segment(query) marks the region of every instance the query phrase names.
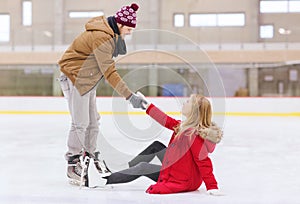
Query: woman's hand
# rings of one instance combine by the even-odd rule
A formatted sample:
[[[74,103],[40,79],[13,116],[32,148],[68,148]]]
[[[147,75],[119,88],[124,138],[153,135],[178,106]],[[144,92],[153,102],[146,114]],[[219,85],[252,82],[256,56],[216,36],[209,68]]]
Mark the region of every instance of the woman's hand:
[[[209,195],[216,196],[222,196],[226,195],[223,193],[218,189],[209,189],[211,190],[207,190],[207,194]]]

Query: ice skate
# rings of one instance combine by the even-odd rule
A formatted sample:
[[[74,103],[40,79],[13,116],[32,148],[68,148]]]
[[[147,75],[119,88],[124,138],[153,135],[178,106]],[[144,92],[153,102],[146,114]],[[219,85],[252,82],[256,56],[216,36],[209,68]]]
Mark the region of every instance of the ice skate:
[[[69,179],[69,183],[73,185],[84,186],[88,186],[88,173],[89,160],[90,160],[88,152],[83,155],[76,155],[69,158],[68,162],[67,175]]]
[[[95,156],[94,161],[95,166],[101,177],[111,176],[109,175],[111,175],[111,171],[108,168],[104,160],[100,160],[99,156],[100,154],[100,152],[95,152]]]

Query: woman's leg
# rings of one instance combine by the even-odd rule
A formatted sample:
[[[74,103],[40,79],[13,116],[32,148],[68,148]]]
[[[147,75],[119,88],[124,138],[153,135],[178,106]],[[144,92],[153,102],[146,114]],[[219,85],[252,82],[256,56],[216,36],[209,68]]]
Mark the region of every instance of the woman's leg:
[[[162,162],[165,154],[166,148],[166,146],[162,143],[158,141],[155,141],[144,150],[140,153],[134,158],[130,161],[128,162],[129,166],[130,167],[131,167],[135,166],[141,162],[145,162],[149,163],[156,155],[161,162]]]
[[[144,162],[142,162],[137,165],[121,171],[113,173],[109,176],[103,178],[107,179],[107,184],[126,183],[134,180],[140,177],[141,176],[145,176],[151,179],[156,182],[158,179],[161,167],[160,165],[151,164]]]

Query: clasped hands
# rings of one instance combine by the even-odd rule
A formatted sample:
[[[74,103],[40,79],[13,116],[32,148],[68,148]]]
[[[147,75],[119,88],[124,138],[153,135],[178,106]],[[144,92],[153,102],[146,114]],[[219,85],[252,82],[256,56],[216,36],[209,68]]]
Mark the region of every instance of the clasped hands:
[[[131,104],[134,108],[140,108],[144,110],[146,110],[148,108],[149,104],[149,102],[148,102],[143,94],[139,92],[135,93],[131,93],[133,94],[127,99]]]

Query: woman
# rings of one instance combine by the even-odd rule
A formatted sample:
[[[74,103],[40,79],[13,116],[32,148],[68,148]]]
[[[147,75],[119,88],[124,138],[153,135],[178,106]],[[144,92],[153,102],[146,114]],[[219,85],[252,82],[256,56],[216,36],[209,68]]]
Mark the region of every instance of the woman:
[[[214,176],[212,163],[207,154],[213,152],[217,143],[219,143],[222,137],[222,131],[211,121],[212,117],[212,112],[211,105],[208,99],[200,95],[193,94],[183,105],[182,110],[182,115],[186,117],[186,120],[182,121],[177,120],[170,117],[164,113],[152,104],[147,104],[147,108],[146,113],[162,125],[167,128],[173,131],[168,147],[165,150],[163,146],[152,152],[162,160],[162,166],[148,163],[150,158],[143,159],[135,159],[129,162],[130,168],[119,172],[114,173],[110,176],[106,177],[108,184],[122,183],[129,182],[143,175],[157,182],[145,191],[150,194],[165,194],[183,192],[196,191],[204,181],[209,194],[214,195],[220,195],[218,188],[217,182]],[[160,157],[156,154],[160,152]],[[148,150],[153,146],[153,143]]]

